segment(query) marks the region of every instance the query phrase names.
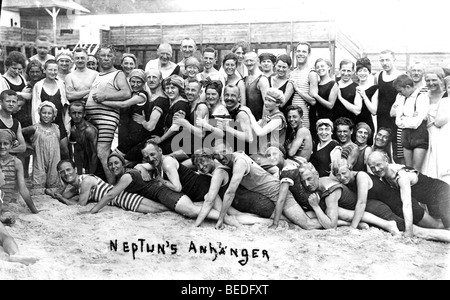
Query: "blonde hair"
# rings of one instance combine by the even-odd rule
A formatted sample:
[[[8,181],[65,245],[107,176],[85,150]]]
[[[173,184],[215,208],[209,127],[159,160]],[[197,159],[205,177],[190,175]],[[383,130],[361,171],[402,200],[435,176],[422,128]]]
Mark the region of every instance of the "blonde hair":
[[[333,175],[336,176],[338,173],[340,168],[345,167],[346,167],[350,170],[351,169],[348,163],[347,159],[341,158],[339,159],[333,160],[331,164],[331,170]]]

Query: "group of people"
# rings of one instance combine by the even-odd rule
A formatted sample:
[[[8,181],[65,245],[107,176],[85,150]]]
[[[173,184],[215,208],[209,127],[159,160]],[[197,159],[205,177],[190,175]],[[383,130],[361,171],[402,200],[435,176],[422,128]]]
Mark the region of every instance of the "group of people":
[[[36,55],[28,58],[16,51],[9,53],[5,62],[6,71],[0,79],[0,178],[1,192],[0,211],[20,195],[33,213],[38,213],[30,195],[40,190],[67,205],[97,202],[88,213],[98,213],[106,205],[143,213],[173,211],[194,220],[197,227],[207,218],[215,221],[217,226],[263,223],[273,228],[290,224],[305,229],[327,229],[345,226],[363,229],[371,225],[395,234],[404,231],[405,235],[450,242],[450,160],[445,153],[450,147],[445,137],[449,129],[449,80],[442,68],[427,68],[419,63],[413,64],[405,74],[395,67],[395,54],[388,50],[380,52],[381,73],[373,74],[370,60],[364,56],[355,62],[347,59],[340,62],[338,76],[332,75],[332,62],[321,58],[311,63],[311,44],[302,41],[294,48],[295,64],[289,54],[256,53],[246,42],[237,42],[218,66],[217,50],[208,46],[200,53],[194,40],[186,37],[179,45],[184,58],[178,63],[172,62],[172,46],[166,43],[159,44],[156,58],[147,62],[144,69],[138,69],[136,55],[124,52],[119,58],[113,45],[101,45],[95,57],[82,48],[59,51],[55,57],[50,54],[51,44],[45,36],[36,39]],[[2,223],[14,224],[14,216],[2,214]],[[6,229],[0,228],[4,249],[7,233]]]

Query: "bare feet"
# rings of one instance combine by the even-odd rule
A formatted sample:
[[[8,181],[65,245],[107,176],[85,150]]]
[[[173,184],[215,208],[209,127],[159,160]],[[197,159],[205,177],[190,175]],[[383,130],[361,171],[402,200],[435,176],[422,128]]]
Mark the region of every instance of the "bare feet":
[[[11,255],[8,260],[10,262],[14,262],[23,264],[28,266],[29,265],[36,263],[38,260],[37,258],[29,257],[23,257],[16,255]]]
[[[394,236],[399,235],[402,233],[399,230],[395,221],[391,220],[392,221],[388,221],[389,224],[387,228],[385,229]]]
[[[370,228],[368,224],[364,222],[360,222],[357,228],[361,230],[368,230]]]
[[[237,227],[241,226],[241,225],[235,216],[233,216],[226,214],[228,215],[225,215],[224,219],[224,223],[228,225]]]

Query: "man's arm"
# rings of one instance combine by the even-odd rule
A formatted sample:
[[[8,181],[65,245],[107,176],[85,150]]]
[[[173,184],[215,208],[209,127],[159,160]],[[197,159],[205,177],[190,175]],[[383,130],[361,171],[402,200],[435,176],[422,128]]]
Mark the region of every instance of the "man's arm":
[[[88,145],[91,154],[89,162],[89,173],[93,175],[96,171],[97,167],[97,163],[98,157],[97,150],[98,130],[94,127],[88,127],[85,132],[87,140],[88,140]]]
[[[338,87],[338,98],[339,100],[347,110],[353,113],[353,114],[358,115],[361,113],[362,105],[362,101],[361,97],[359,93],[356,93],[354,100],[354,103],[352,103],[347,100],[342,96],[340,87],[339,89]]]
[[[177,192],[181,192],[182,191],[182,187],[179,176],[178,171],[178,162],[173,158],[169,156],[167,156],[162,163],[162,166],[163,170],[167,176],[168,180],[164,180],[163,178],[158,179],[165,185],[169,188]]]
[[[122,101],[116,101],[106,100],[101,103],[105,105],[114,108],[125,108],[130,107],[133,105],[141,104],[145,102],[147,100],[145,95],[143,94],[135,94],[129,99]]]
[[[368,194],[370,178],[367,174],[363,172],[359,172],[357,176],[356,175],[357,189],[357,202],[354,211],[354,215],[350,226],[356,229],[358,226],[364,214],[366,206]]]
[[[315,213],[320,224],[326,229],[334,229],[337,227],[338,217],[338,201],[342,193],[340,189],[337,189],[330,194],[330,195],[325,198],[325,200],[327,207],[325,214],[319,206],[320,200],[319,196],[315,193],[309,196],[308,200]]]
[[[240,80],[237,86],[238,86],[240,95],[240,103],[241,105],[246,106],[246,91],[245,84],[243,80]]]
[[[236,122],[240,124],[242,131],[240,131],[229,126],[229,122],[225,122],[225,124],[224,129],[231,134],[241,141],[252,143],[253,141],[253,135],[250,120],[249,114],[245,112],[239,112],[237,116]]]
[[[208,192],[205,196],[205,200],[195,222],[195,226],[199,226],[204,220],[207,216],[213,207],[217,196],[221,187],[228,175],[226,171],[222,169],[216,169],[213,174],[210,182],[210,186]]]
[[[14,147],[9,151],[11,155],[12,154],[15,154],[22,153],[26,151],[26,143],[23,135],[22,128],[20,122],[19,123],[18,128],[16,133],[16,137],[18,142],[18,145]]]
[[[261,93],[263,101],[264,101],[265,98],[268,90],[270,87],[270,85],[267,77],[266,76],[262,76],[258,82],[258,84],[257,86]]]
[[[275,211],[273,221],[273,223],[269,228],[277,229],[284,207],[286,199],[287,194],[289,190],[289,183],[287,182],[283,182],[279,184],[281,185],[280,186],[278,199],[276,203]]]
[[[399,171],[399,178],[397,182],[399,186],[400,190],[400,195],[402,202],[402,206],[403,216],[405,223],[405,234],[408,238],[413,236],[413,222],[411,198],[411,184],[410,180],[407,175],[404,171]]]
[[[102,197],[96,205],[92,208],[90,212],[93,214],[97,213],[99,211],[116,197],[127,188],[132,181],[132,178],[130,174],[123,174],[117,183],[107,194]]]
[[[80,188],[79,201],[79,205],[84,206],[86,205],[89,199],[89,197],[90,191],[92,187],[97,185],[97,180],[91,176],[86,176],[82,182]]]
[[[39,212],[38,211],[33,201],[32,200],[30,193],[27,187],[26,186],[24,179],[24,172],[22,163],[19,159],[15,158],[14,157],[16,171],[17,185],[19,189],[19,192],[22,197],[26,203],[31,212],[35,214]]]
[[[112,101],[122,101],[125,99],[129,99],[131,96],[131,90],[127,82],[125,74],[123,72],[119,72],[115,80],[116,86],[117,86],[119,90],[115,91],[110,91],[106,92],[98,89],[93,92],[94,101],[95,100],[100,103],[107,100]]]
[[[88,96],[90,92],[90,89],[82,90],[76,90],[73,83],[72,76],[71,74],[68,74],[65,79],[66,92],[66,96],[69,101],[71,102],[75,100],[82,99]]]
[[[304,142],[307,137],[308,137],[308,133],[306,128],[300,128],[297,132],[295,137],[290,146],[288,150],[288,156],[290,157],[295,156],[295,155]]]
[[[216,224],[215,229],[222,229],[223,227],[224,219],[235,197],[236,191],[243,178],[248,166],[247,165],[246,161],[242,159],[238,159],[234,164],[233,170],[233,174],[228,187],[225,193],[220,213],[219,218]]]

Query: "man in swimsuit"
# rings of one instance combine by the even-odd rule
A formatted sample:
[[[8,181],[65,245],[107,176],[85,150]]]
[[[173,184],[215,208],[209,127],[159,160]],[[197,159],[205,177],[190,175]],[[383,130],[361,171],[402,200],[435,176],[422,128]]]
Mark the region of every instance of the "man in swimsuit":
[[[69,114],[73,122],[73,126],[71,128],[71,134],[70,136],[71,140],[75,142],[74,149],[74,159],[79,175],[83,174],[83,168],[85,168],[87,174],[94,174],[97,169],[97,163],[98,159],[97,154],[97,142],[98,132],[97,128],[87,121],[85,119],[85,110],[84,105],[80,102],[77,101],[70,104],[69,109]]]
[[[118,125],[120,117],[120,113],[118,108],[113,108],[102,104],[104,100],[113,101],[123,101],[131,98],[131,90],[124,73],[114,67],[115,55],[115,50],[111,45],[100,46],[98,56],[100,65],[102,70],[93,84],[85,106],[86,110],[86,119],[96,127],[98,132],[97,154],[103,168],[106,177],[105,179],[110,183],[114,182],[114,177],[109,170],[107,166],[107,159],[110,153],[115,131]]]
[[[216,128],[221,129],[225,132],[225,140],[227,144],[232,145],[233,151],[243,151],[247,154],[249,154],[249,145],[252,144],[254,138],[253,135],[250,118],[247,112],[242,109],[240,102],[240,95],[239,88],[234,85],[226,85],[224,91],[224,99],[225,105],[232,119],[232,123],[225,120],[218,120]]]
[[[26,151],[26,145],[24,137],[22,133],[22,127],[19,121],[11,115],[16,110],[18,105],[18,100],[17,93],[12,90],[3,90],[0,95],[0,129],[10,129],[15,133],[17,140],[13,146],[9,153],[15,155]]]
[[[372,152],[368,158],[368,164],[373,173],[381,179],[387,184],[387,188],[391,187],[399,190],[402,203],[403,216],[405,221],[405,234],[410,237],[413,236],[413,221],[412,196],[419,202],[434,207],[438,207],[439,215],[443,224],[443,228],[450,229],[450,186],[446,183],[438,179],[431,178],[422,174],[416,170],[401,165],[388,163],[388,158],[380,152]]]
[[[244,63],[247,68],[248,72],[248,76],[245,77],[244,80],[246,88],[246,106],[248,106],[255,117],[257,121],[261,119],[264,114],[264,100],[266,96],[268,90],[270,86],[268,79],[262,72],[259,68],[259,60],[258,55],[252,51],[245,54],[244,59]]]
[[[78,175],[73,161],[69,160],[62,160],[57,164],[57,169],[62,181],[69,186],[74,187],[71,189],[65,189],[62,193],[58,193],[51,191],[46,191],[47,194],[61,202],[67,205],[77,205],[86,206],[88,202],[99,202],[103,196],[113,189],[113,186],[105,182],[101,179],[94,175],[87,174],[83,175]],[[148,213],[154,213],[163,212],[169,210],[163,205],[138,195],[123,191],[116,196],[107,204],[127,210],[135,212]],[[95,213],[98,211],[85,211],[80,214]],[[76,195],[78,199],[74,198]]]
[[[98,76],[98,72],[92,70],[87,67],[88,54],[84,48],[76,48],[73,55],[76,67],[74,71],[68,74],[65,79],[66,89],[66,96],[70,103],[78,100],[85,104],[91,89],[92,85],[97,77]]]
[[[225,77],[224,79],[222,75],[217,69],[213,68],[217,61],[216,51],[214,48],[208,47],[203,51],[203,64],[204,70],[200,74],[200,75],[203,81],[207,78],[210,78],[210,80],[220,80],[224,86],[225,84]]]

